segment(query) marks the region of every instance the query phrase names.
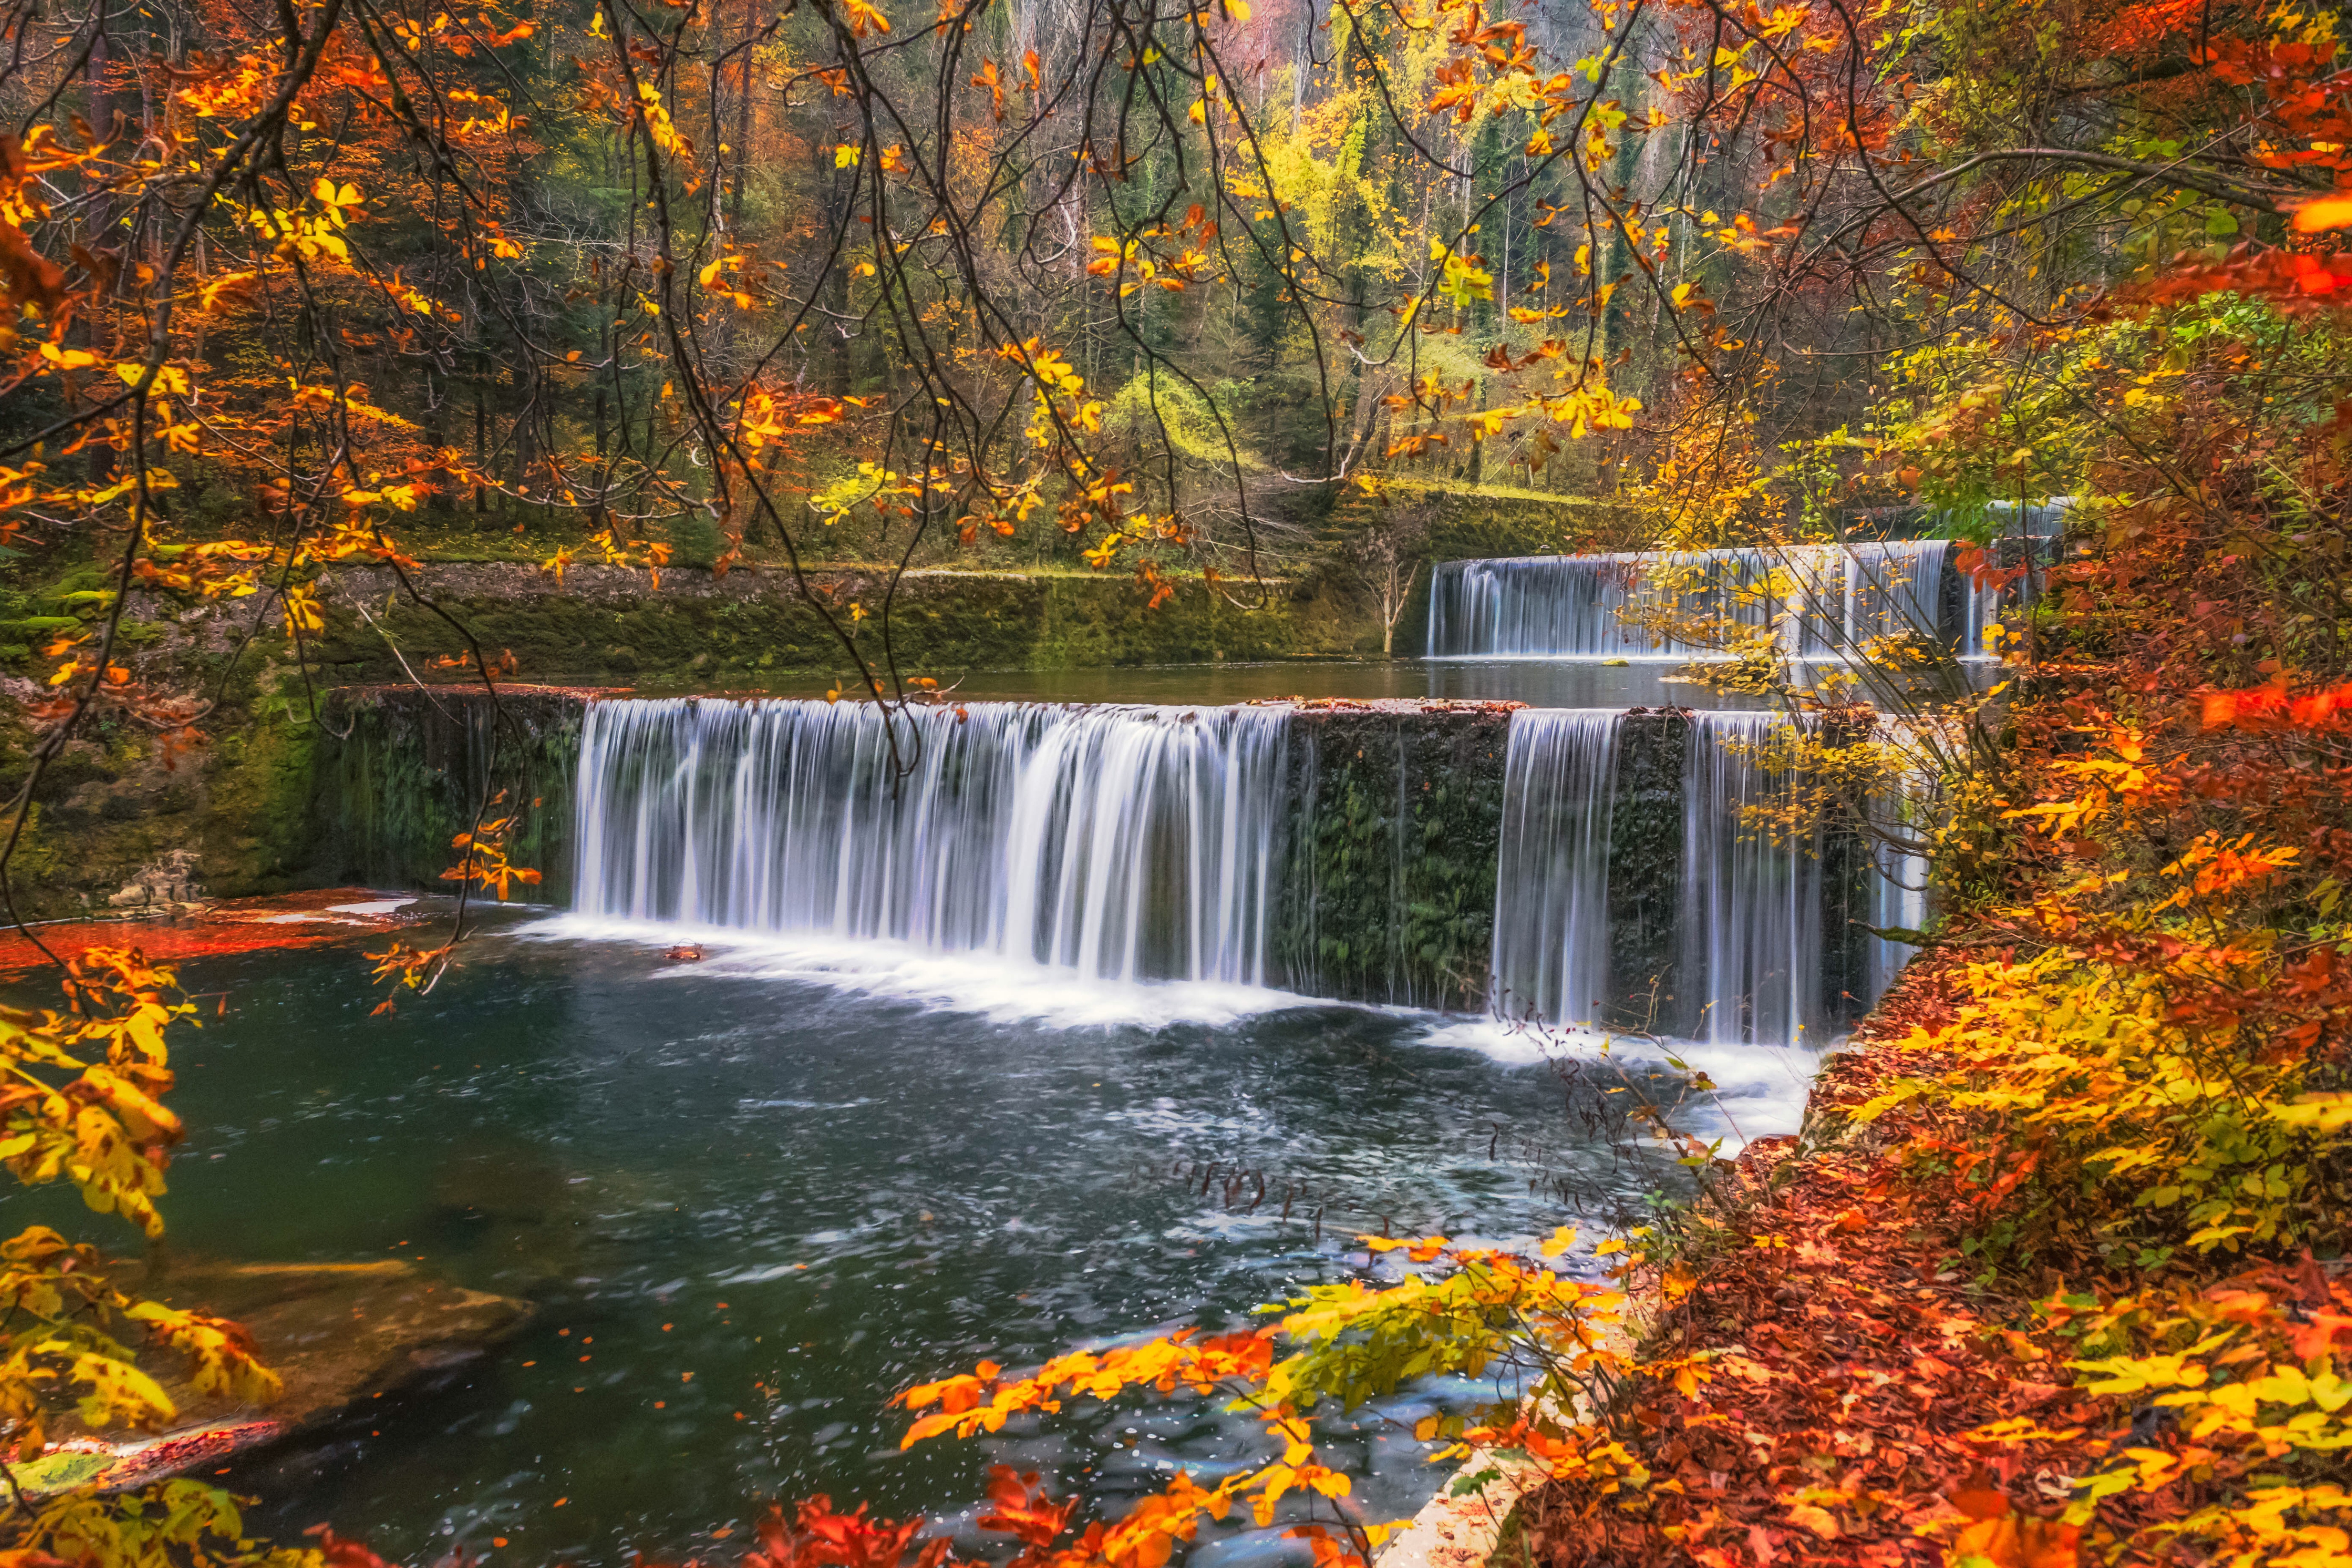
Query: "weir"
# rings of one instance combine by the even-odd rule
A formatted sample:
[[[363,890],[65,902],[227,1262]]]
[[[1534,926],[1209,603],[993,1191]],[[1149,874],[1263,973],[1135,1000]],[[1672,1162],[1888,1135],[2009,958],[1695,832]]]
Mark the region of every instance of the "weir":
[[[1783,658],[1825,660],[1884,638],[1916,638],[1962,658],[1980,658],[2002,597],[1952,567],[1953,544],[1946,540],[1910,540],[1850,544],[1469,560],[1443,563],[1433,568],[1426,644],[1431,658],[1624,658],[1709,657],[1731,636],[1769,632]]]
[[[545,872],[539,898],[593,916],[751,933],[898,942],[927,952],[993,954],[1038,968],[1040,980],[1218,982],[1328,997],[1729,1042],[1819,1039],[1865,1010],[1909,952],[1870,930],[1917,926],[1922,896],[1885,875],[1859,834],[1814,832],[1799,843],[1750,822],[1789,786],[1765,748],[1788,721],[1771,713],[1421,703],[1166,707],[977,703],[907,709],[896,728],[903,773],[894,792],[887,732],[871,705],[773,700],[600,699],[562,690],[508,690],[495,716],[478,692],[339,691],[326,712],[340,739],[320,770],[323,875],[434,888],[486,784],[509,795],[515,859]]]
[[[1786,719],[1750,712],[1097,707],[985,703],[910,710],[898,730],[898,781],[881,714],[867,705],[782,700],[602,700],[586,708],[574,804],[574,908],[584,914],[766,934],[892,941],[941,954],[983,952],[1077,981],[1211,981],[1415,1005],[1486,1006],[1517,1022],[1644,1029],[1724,1043],[1794,1041],[1817,1037],[1871,1001],[1826,973],[1824,927],[1880,903],[1825,876],[1822,837],[1776,835],[1750,820],[1789,787],[1765,751]]]
[[[1268,921],[1280,861],[1286,716],[1280,709],[1064,708],[1002,703],[907,710],[893,739],[877,708],[855,702],[672,700],[600,702],[588,708],[581,746],[575,907],[585,913],[751,931],[889,939],[943,952],[991,952],[1095,979],[1269,983]]]

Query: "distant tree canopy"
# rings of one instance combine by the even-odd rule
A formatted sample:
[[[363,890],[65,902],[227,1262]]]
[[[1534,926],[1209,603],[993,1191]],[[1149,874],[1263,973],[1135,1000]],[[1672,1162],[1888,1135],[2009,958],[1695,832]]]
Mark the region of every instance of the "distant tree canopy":
[[[434,5],[14,0],[6,11],[0,103],[17,124],[0,178],[6,405],[0,416],[0,549],[102,541],[116,597],[94,634],[55,638],[44,753],[100,704],[170,732],[201,716],[191,693],[151,689],[115,656],[122,593],[136,587],[251,603],[248,637],[316,636],[321,574],[346,561],[388,563],[417,600],[413,542],[472,530],[528,531],[556,574],[577,559],[660,569],[679,550],[712,563],[1062,563],[1131,573],[1148,603],[1182,573],[1247,605],[1343,489],[1407,468],[1444,481],[1589,481],[1598,444],[1664,533],[1686,541],[1832,532],[1842,507],[1921,495],[1958,505],[2063,485],[2084,446],[2022,441],[2009,466],[1940,468],[1891,452],[1889,432],[2031,367],[2106,314],[2180,287],[2308,303],[2341,278],[2289,225],[2324,233],[2351,146],[2333,15],[2284,4],[1738,5],[1724,0],[1570,0],[1492,15],[1479,2],[958,0],[917,15],[861,1]],[[812,592],[876,696],[900,690],[887,642]]]

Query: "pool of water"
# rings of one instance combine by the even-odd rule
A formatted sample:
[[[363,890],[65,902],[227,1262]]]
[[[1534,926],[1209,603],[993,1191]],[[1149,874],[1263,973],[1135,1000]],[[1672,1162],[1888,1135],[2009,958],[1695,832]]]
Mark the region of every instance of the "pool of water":
[[[530,1299],[535,1322],[452,1388],[379,1407],[320,1442],[237,1473],[232,1483],[263,1497],[251,1526],[284,1538],[321,1521],[409,1562],[462,1548],[502,1563],[602,1564],[706,1550],[769,1499],[869,1500],[880,1513],[954,1517],[976,1502],[989,1461],[1032,1466],[1109,1513],[1180,1466],[1213,1476],[1260,1451],[1253,1429],[1202,1402],[1079,1408],[984,1443],[934,1442],[901,1455],[892,1393],[989,1358],[1017,1367],[1060,1349],[1197,1321],[1223,1328],[1306,1284],[1381,1267],[1352,1238],[1361,1229],[1528,1239],[1631,1205],[1671,1175],[1611,1132],[1597,1079],[1488,1025],[1219,988],[1087,987],[887,950],[747,942],[674,963],[660,932],[531,917],[482,933],[436,993],[376,1018],[358,942],[192,961],[183,983],[228,1003],[181,1051],[177,1106],[192,1128],[164,1207],[175,1247],[244,1260],[415,1258],[467,1286]],[[1348,1448],[1369,1518],[1409,1513],[1438,1481],[1407,1428],[1430,1402],[1471,1392],[1433,1387],[1372,1412]],[[1792,1124],[1810,1061],[1755,1050],[1708,1064],[1728,1097],[1696,1123],[1752,1137]],[[1277,1547],[1234,1526],[1194,1562],[1269,1558]],[[9,1199],[8,1225],[69,1216],[47,1194]],[[85,1215],[77,1229],[122,1246]]]

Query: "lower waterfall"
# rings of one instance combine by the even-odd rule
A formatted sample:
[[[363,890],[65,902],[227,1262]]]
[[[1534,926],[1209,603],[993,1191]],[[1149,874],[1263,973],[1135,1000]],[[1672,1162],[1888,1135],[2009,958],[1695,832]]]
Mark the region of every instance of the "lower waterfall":
[[[1786,799],[1788,780],[1771,763],[1767,748],[1790,721],[1771,711],[1696,713],[1685,773],[1685,837],[1683,867],[1683,984],[1697,999],[1698,1012],[1689,1036],[1715,1044],[1751,1041],[1796,1043],[1820,1025],[1822,911],[1820,858],[1809,835],[1803,843],[1755,815],[1770,812],[1776,795]]]
[[[1202,981],[1370,1000],[1486,1007],[1510,1022],[1638,1031],[1717,1043],[1789,1044],[1813,1037],[1875,996],[1907,952],[1864,929],[1918,923],[1918,896],[1891,888],[1852,839],[1773,833],[1754,818],[1790,789],[1769,745],[1791,721],[1777,713],[1600,710],[1419,712],[974,704],[906,709],[892,733],[870,704],[679,699],[593,702],[583,721],[574,810],[574,909],[582,914],[730,931],[888,941],[931,952],[995,955],[1025,970],[1097,982]],[[1358,773],[1408,734],[1449,736],[1454,773]],[[1391,942],[1461,979],[1440,994],[1398,995]],[[1467,761],[1501,742],[1496,787],[1470,790]]]
[[[1772,711],[1660,712],[1641,718],[1616,710],[1521,710],[1512,716],[1497,870],[1490,989],[1492,1009],[1505,1020],[1562,1027],[1631,1028],[1716,1043],[1796,1044],[1825,1029],[1824,936],[1831,912],[1817,833],[1772,832],[1771,807],[1789,799],[1790,778],[1773,763],[1770,743],[1791,721]],[[1656,807],[1619,785],[1622,771],[1664,747],[1679,747],[1668,834],[1643,832]],[[1672,928],[1646,949],[1612,941],[1637,911],[1612,906],[1612,889],[1626,901],[1666,907]],[[1874,942],[1862,1003],[1874,999],[1906,954],[1891,943]],[[1874,872],[1866,907],[1883,919],[1889,909],[1915,910],[1916,895],[1883,892],[1887,883]]]
[[[1287,715],[1280,709],[1170,710],[987,704],[905,710],[897,739],[911,771],[892,788],[892,755],[881,712],[867,703],[669,700],[595,703],[589,708],[581,744],[576,909],[584,913],[751,931],[891,939],[941,952],[985,952],[1106,980],[1183,979],[1266,984],[1267,915],[1281,858],[1280,784]]]
[[[1501,1018],[1584,1026],[1602,1017],[1609,993],[1609,872],[1621,712],[1613,710],[1522,710],[1511,715],[1496,889],[1496,920],[1490,971],[1490,1006]]]

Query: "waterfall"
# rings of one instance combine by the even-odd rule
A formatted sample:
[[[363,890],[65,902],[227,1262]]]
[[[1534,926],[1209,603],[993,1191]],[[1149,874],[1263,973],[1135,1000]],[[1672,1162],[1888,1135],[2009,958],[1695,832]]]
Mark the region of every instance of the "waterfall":
[[[577,817],[579,912],[751,931],[890,939],[937,951],[992,952],[1090,978],[1206,980],[1265,984],[1268,915],[1281,863],[1286,711],[1280,709],[1066,708],[994,702],[904,710],[898,742],[910,771],[896,782],[883,714],[867,703],[671,700],[592,704],[583,731]]]
[[[1986,508],[1993,536],[1988,551],[1997,564],[2025,567],[2023,578],[2000,589],[1982,588],[1973,574],[1961,575],[1961,637],[1958,652],[1962,658],[1979,659],[1993,657],[1995,650],[1988,646],[1988,628],[2009,609],[2026,610],[2039,598],[2046,569],[2056,562],[2068,515],[2074,505],[2074,498],[2064,497],[2021,506],[1996,501]]]
[[[1549,1024],[1586,1024],[1600,1017],[1608,991],[1610,847],[1622,711],[1614,710],[1520,710],[1510,717],[1498,853],[1495,926],[1490,971],[1491,1006],[1507,1020],[1538,1019]]]
[[[1927,891],[1928,864],[1924,857],[1884,848],[1876,853],[1873,883],[1874,925],[1883,930],[1919,930],[1929,916]],[[1867,1000],[1875,1003],[1917,951],[1914,945],[1875,935],[1871,938],[1866,973]]]
[[[1768,750],[1791,721],[1775,712],[1661,712],[1643,719],[1616,710],[1523,710],[1512,715],[1499,844],[1490,993],[1493,1010],[1505,1019],[1565,1026],[1631,1022],[1715,1044],[1798,1044],[1823,1024],[1824,922],[1829,912],[1817,832],[1774,831],[1770,809],[1792,804],[1791,780]],[[1644,961],[1637,951],[1618,955],[1619,966],[1640,971],[1612,974],[1612,921],[1631,919],[1632,910],[1612,910],[1612,883],[1629,899],[1673,906],[1666,950]],[[1679,839],[1659,843],[1638,827],[1645,805],[1618,784],[1644,768],[1679,765]],[[1870,907],[1886,924],[1916,923],[1916,898],[1875,880]],[[1895,943],[1875,942],[1867,982],[1874,998],[1908,953]],[[1662,1006],[1656,1018],[1613,1015],[1654,989]]]
[[[1727,633],[1770,629],[1782,654],[1800,659],[1835,658],[1875,638],[1916,637],[1955,646],[1969,637],[1959,605],[1946,606],[1948,540],[1909,540],[1871,543],[1454,561],[1433,567],[1426,650],[1430,658],[1694,658],[1717,653]],[[1668,624],[1715,633],[1689,642],[1663,635]]]
[[[1923,775],[1898,777],[1864,804],[1868,817],[1882,837],[1868,847],[1870,924],[1879,930],[1918,931],[1926,926],[1930,913],[1927,889],[1930,867],[1926,855],[1912,852],[1905,843],[1923,840],[1927,832],[1918,820],[1926,815]],[[1917,952],[1916,946],[1873,933],[1864,951],[1864,980],[1867,1000],[1874,1005]]]
[[[1700,999],[1695,1037],[1712,1043],[1801,1041],[1820,1017],[1822,922],[1821,868],[1814,845],[1756,819],[1749,807],[1769,812],[1777,798],[1786,800],[1789,780],[1761,752],[1790,721],[1776,713],[1718,711],[1696,713],[1685,763],[1681,983]]]
[[[869,704],[681,699],[592,702],[583,723],[573,809],[574,910],[584,915],[737,931],[894,942],[934,953],[990,955],[1025,973],[1096,981],[1202,981],[1394,1002],[1397,942],[1433,963],[1458,940],[1468,988],[1506,1018],[1553,1026],[1638,1026],[1716,1043],[1793,1043],[1823,1031],[1845,994],[1878,991],[1907,953],[1846,923],[1916,926],[1918,898],[1865,874],[1844,838],[1773,833],[1748,810],[1788,802],[1791,781],[1760,749],[1791,721],[1775,713],[1517,710],[1502,734],[1494,716],[981,703],[906,710],[896,719],[897,763],[881,710]],[[1481,797],[1468,781],[1383,771],[1377,752],[1426,721],[1459,768],[1502,752]],[[1477,866],[1476,893],[1456,904],[1464,866]],[[1467,999],[1452,983],[1423,1002]]]

